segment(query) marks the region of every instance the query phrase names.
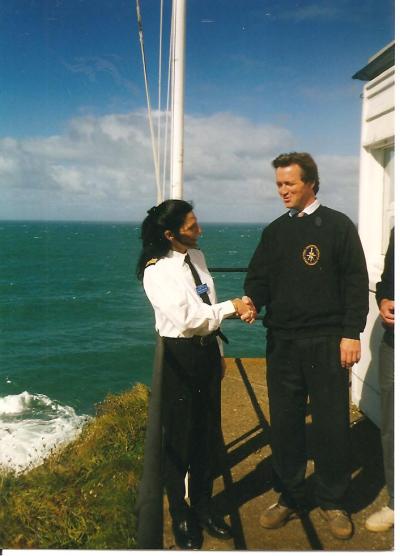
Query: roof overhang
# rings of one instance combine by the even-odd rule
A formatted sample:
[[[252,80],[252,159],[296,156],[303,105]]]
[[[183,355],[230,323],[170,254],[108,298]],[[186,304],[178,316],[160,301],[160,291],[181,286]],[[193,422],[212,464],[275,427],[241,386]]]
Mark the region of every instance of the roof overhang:
[[[369,81],[373,79],[379,75],[386,70],[394,65],[395,57],[395,42],[393,41],[369,59],[368,64],[365,66],[352,76],[353,79],[358,79],[364,81]]]

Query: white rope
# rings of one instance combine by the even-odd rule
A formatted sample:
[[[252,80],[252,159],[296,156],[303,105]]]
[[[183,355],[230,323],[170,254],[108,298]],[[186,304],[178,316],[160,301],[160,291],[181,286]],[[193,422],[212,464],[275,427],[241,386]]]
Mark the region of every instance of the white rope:
[[[160,184],[160,179],[158,159],[158,154],[154,134],[151,106],[148,83],[146,63],[144,47],[144,41],[143,28],[139,0],[136,0],[136,9],[139,32],[139,38],[140,42],[144,75],[146,96],[147,104],[147,108],[150,131],[153,155],[157,192],[157,205],[162,201],[162,194]]]
[[[159,60],[158,83],[158,125],[157,154],[158,170],[160,175],[160,156],[161,134],[161,94],[162,72],[162,56],[163,34],[163,22],[164,8],[164,4],[163,0],[160,0],[160,19],[159,42]],[[164,191],[162,191],[162,198],[165,199]]]
[[[174,135],[174,130],[173,125],[174,121],[172,111],[173,111],[174,95],[174,89],[172,88],[170,97],[171,109],[170,115],[171,129],[170,159],[170,198],[172,191],[172,176],[173,172],[172,168],[173,164],[174,148],[174,143],[172,139]],[[171,19],[171,28],[170,43],[171,45],[170,50],[170,54],[171,60],[175,58],[175,51],[176,19],[176,3],[172,2],[173,7]],[[174,66],[171,62],[170,70],[170,78],[173,83],[174,81]]]

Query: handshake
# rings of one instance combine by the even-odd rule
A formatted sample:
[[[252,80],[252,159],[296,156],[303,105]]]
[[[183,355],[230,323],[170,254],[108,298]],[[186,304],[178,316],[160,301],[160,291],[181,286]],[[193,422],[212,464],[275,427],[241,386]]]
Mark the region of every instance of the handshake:
[[[246,296],[241,297],[243,298],[236,298],[232,300],[232,302],[235,308],[236,314],[243,321],[251,325],[256,319],[257,311],[251,299]]]

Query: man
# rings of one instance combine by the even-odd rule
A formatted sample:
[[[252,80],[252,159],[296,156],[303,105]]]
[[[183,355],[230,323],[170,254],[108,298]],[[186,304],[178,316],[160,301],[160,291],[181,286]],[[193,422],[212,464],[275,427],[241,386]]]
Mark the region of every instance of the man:
[[[323,517],[327,520],[331,532],[336,538],[347,539],[352,535],[352,522],[343,508],[343,498],[350,481],[349,454],[349,384],[348,371],[361,356],[359,336],[364,328],[368,311],[368,279],[364,255],[356,229],[345,215],[321,205],[316,197],[319,187],[318,168],[309,153],[293,153],[279,155],[272,163],[275,169],[278,193],[289,211],[266,227],[250,263],[244,289],[258,311],[263,305],[267,308],[263,323],[267,328],[267,380],[270,406],[272,461],[280,496],[278,502],[261,514],[260,523],[267,528],[278,528],[297,515],[305,506],[305,474],[307,461],[305,421],[307,398],[310,402],[314,448],[316,499]]]
[[[394,227],[391,232],[389,244],[385,258],[384,269],[380,281],[376,287],[376,298],[385,332],[381,343],[379,357],[379,379],[381,394],[381,436],[385,475],[389,497],[388,505],[371,515],[366,522],[366,528],[371,531],[380,532],[389,530],[394,524],[394,337],[395,315],[394,286]]]
[[[228,539],[232,536],[230,529],[221,517],[215,514],[211,502],[214,465],[217,458],[217,448],[220,435],[220,383],[223,372],[222,348],[219,340],[225,338],[220,330],[221,323],[226,317],[236,314],[249,323],[254,321],[251,308],[238,298],[217,304],[213,280],[207,268],[204,256],[196,246],[201,230],[190,204],[180,200],[168,200],[149,210],[147,216],[142,225],[142,250],[138,264],[137,274],[155,311],[156,329],[162,338],[164,347],[162,385],[162,422],[165,446],[164,481],[168,498],[174,535],[177,545],[184,549],[200,549],[202,544],[202,528],[217,538]],[[185,477],[188,472],[188,486],[190,507],[185,500]]]

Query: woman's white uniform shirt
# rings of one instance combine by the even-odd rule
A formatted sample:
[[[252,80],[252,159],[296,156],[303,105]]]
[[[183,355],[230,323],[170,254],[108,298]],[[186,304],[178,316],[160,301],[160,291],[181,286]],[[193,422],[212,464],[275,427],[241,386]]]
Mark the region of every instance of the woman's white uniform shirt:
[[[186,253],[170,250],[167,255],[145,268],[143,283],[146,294],[150,301],[155,312],[156,328],[160,336],[189,338],[193,336],[205,336],[218,329],[223,319],[235,313],[235,308],[230,300],[218,304],[213,280],[208,270],[203,253],[196,249],[188,249],[189,256],[200,277],[202,284],[207,284],[211,305],[205,304],[196,291],[196,286],[190,269],[185,260]]]

